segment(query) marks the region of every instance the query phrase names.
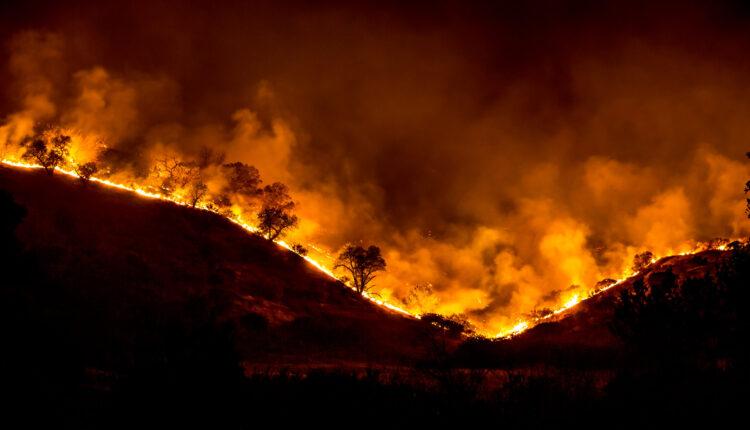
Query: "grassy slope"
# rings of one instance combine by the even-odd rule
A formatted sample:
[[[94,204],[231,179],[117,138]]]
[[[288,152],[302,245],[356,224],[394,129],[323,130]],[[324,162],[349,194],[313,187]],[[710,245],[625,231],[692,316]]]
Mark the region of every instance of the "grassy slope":
[[[317,270],[298,256],[215,215],[93,184],[84,187],[72,178],[61,176],[48,177],[42,172],[0,166],[0,187],[11,192],[17,202],[27,207],[29,213],[16,233],[53,281],[59,298],[48,312],[48,317],[57,319],[61,328],[73,334],[86,348],[93,361],[114,362],[132,359],[138,349],[157,347],[159,337],[153,333],[166,330],[159,322],[175,318],[190,319],[193,313],[215,312],[219,319],[231,321],[237,328],[237,344],[246,360],[254,363],[389,364],[409,363],[424,352],[417,346],[425,328],[418,322],[378,307]],[[190,311],[191,302],[210,309]]]
[[[540,324],[514,338],[511,342],[517,345],[578,345],[583,347],[610,348],[619,346],[619,341],[610,331],[608,327],[612,320],[615,303],[621,291],[630,289],[636,280],[644,278],[655,282],[662,272],[670,269],[681,279],[696,277],[714,273],[724,259],[729,255],[728,251],[711,250],[692,255],[666,257],[649,266],[642,274],[628,279],[616,286],[579,304],[555,317],[551,321]]]

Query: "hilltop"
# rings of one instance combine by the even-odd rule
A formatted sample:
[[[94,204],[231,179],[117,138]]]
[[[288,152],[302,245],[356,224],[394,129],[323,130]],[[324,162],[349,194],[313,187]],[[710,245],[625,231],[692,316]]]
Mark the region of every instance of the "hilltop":
[[[694,254],[669,256],[662,258],[651,264],[640,273],[627,279],[607,290],[586,299],[576,305],[512,338],[515,343],[532,343],[552,345],[566,345],[590,347],[619,347],[619,341],[608,328],[614,317],[614,312],[618,298],[623,291],[632,289],[635,282],[642,280],[648,284],[658,283],[665,272],[670,271],[681,281],[691,278],[701,278],[713,275],[723,262],[732,255],[730,251],[708,250]]]
[[[44,294],[54,293],[55,301],[43,301],[41,289],[29,288],[23,293],[34,308],[35,318],[51,324],[70,337],[71,344],[79,345],[87,366],[107,372],[136,362],[143,349],[157,350],[169,341],[171,326],[184,326],[188,332],[198,326],[223,324],[231,327],[233,341],[248,369],[268,365],[399,365],[411,363],[424,353],[417,340],[424,335],[424,324],[375,305],[293,253],[212,213],[140,196],[130,192],[93,183],[84,186],[72,177],[4,166],[0,168],[0,188],[8,191],[28,212],[15,232],[26,252],[34,258],[37,272],[43,273]]]
[[[625,292],[632,292],[636,284],[641,283],[648,286],[660,285],[672,278],[677,286],[691,280],[699,282],[704,295],[719,288],[715,276],[733,256],[733,251],[713,249],[691,254],[664,257],[649,265],[636,275],[626,279],[599,293],[583,300],[576,305],[535,325],[519,334],[504,339],[467,342],[457,352],[457,361],[463,365],[477,365],[507,368],[526,368],[539,365],[567,367],[571,366],[583,369],[616,369],[623,365],[621,360],[626,359],[628,346],[614,332],[612,326],[617,322],[616,312],[620,304],[620,297]],[[654,332],[663,331],[663,327],[654,327]],[[730,275],[729,281],[735,282],[734,275]],[[697,310],[684,310],[686,315]],[[705,303],[709,307],[717,305],[710,303]]]

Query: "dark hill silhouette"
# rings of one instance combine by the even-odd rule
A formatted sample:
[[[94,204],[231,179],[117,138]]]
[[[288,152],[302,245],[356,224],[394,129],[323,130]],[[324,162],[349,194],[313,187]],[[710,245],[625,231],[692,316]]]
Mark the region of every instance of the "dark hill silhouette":
[[[585,300],[573,307],[530,329],[512,338],[512,342],[518,344],[575,345],[589,347],[618,347],[621,343],[609,328],[613,318],[617,300],[623,290],[630,290],[639,279],[649,283],[658,282],[665,272],[670,271],[680,280],[691,278],[701,278],[707,275],[713,275],[723,262],[732,255],[730,251],[708,250],[696,254],[669,256],[656,261],[637,275],[627,279],[611,288]]]
[[[677,286],[692,282],[697,290],[709,295],[728,284],[741,284],[746,268],[737,258],[747,253],[747,248],[742,244],[742,250],[734,251],[709,250],[689,255],[665,257],[649,265],[637,275],[632,277],[517,335],[507,339],[493,340],[472,339],[462,344],[456,354],[457,365],[475,367],[525,368],[538,365],[568,367],[583,369],[618,369],[629,359],[627,353],[632,346],[625,344],[614,327],[630,323],[617,316],[623,292],[633,292],[637,285],[656,286]],[[661,321],[658,317],[651,324],[660,326],[651,328],[646,322],[636,329],[647,331],[636,335],[657,338],[662,335],[668,338],[686,334],[678,330],[673,333],[664,325],[670,323],[670,313],[676,309],[665,309],[664,313],[656,310],[656,315],[663,314]],[[699,299],[678,313],[677,319],[688,318],[692,315],[703,318],[703,312],[724,312],[734,315],[734,311],[721,304],[703,302]],[[702,334],[735,330],[722,325],[717,327],[695,320],[693,324]],[[735,268],[727,273],[728,266]],[[738,270],[743,271],[741,276],[736,274]],[[733,290],[746,291],[738,287]]]
[[[137,361],[144,350],[158,356],[172,325],[185,326],[204,320],[231,325],[235,344],[248,368],[267,365],[397,365],[410,363],[424,354],[416,340],[424,333],[424,324],[375,305],[313,267],[301,257],[214,214],[137,195],[95,183],[82,186],[76,179],[61,175],[49,176],[40,170],[28,170],[4,166],[0,168],[0,188],[9,191],[17,203],[26,207],[27,215],[15,232],[28,253],[33,256],[48,288],[53,290],[57,301],[38,306],[39,315],[69,335],[80,348],[88,367],[109,371]],[[39,301],[40,292],[30,288],[24,293],[31,302]]]
[[[695,423],[697,418],[728,422],[743,410],[748,379],[744,344],[748,333],[745,307],[750,276],[750,249],[745,246],[733,252],[708,251],[697,255],[669,257],[652,264],[643,273],[507,341],[457,337],[458,328],[445,330],[380,308],[311,266],[302,258],[216,215],[93,184],[83,186],[73,178],[0,166],[0,340],[0,383],[8,399],[0,409],[4,417],[19,417],[26,422],[47,421],[79,428],[153,425],[235,427],[238,422],[253,426],[270,419],[286,424],[413,426],[438,428],[478,423],[514,427],[589,427]],[[638,291],[641,280],[667,300],[650,301],[636,298],[626,306],[616,300],[622,291]]]

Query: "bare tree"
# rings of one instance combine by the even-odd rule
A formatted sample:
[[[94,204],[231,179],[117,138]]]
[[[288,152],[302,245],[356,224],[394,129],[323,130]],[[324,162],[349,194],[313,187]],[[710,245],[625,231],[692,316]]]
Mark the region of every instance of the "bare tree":
[[[376,246],[371,246],[366,250],[360,246],[355,246],[350,244],[339,254],[335,269],[343,268],[351,275],[355,290],[360,293],[369,291],[372,287],[371,282],[375,277],[375,272],[386,270],[386,261],[382,258],[380,249]]]
[[[267,208],[262,208],[258,215],[259,225],[259,229],[264,236],[271,240],[275,240],[287,230],[296,226],[298,222],[297,216],[288,213],[282,209],[278,208],[269,207]]]
[[[27,148],[21,158],[35,161],[40,164],[49,175],[53,175],[55,169],[65,158],[68,154],[71,137],[55,131],[47,131],[24,145]]]
[[[161,192],[166,195],[170,195],[180,188],[184,188],[189,184],[200,179],[198,165],[192,162],[185,162],[174,156],[167,156],[156,160],[156,164],[153,169],[153,174],[162,181],[159,186]]]
[[[98,165],[94,162],[86,162],[88,163],[78,164],[74,164],[74,171],[78,176],[80,181],[85,185],[89,182],[91,177],[98,171]]]
[[[295,204],[288,192],[288,188],[282,183],[277,182],[263,188],[261,196],[262,206],[257,216],[259,221],[259,229],[263,235],[273,240],[281,236],[287,230],[297,226],[298,220],[296,215],[291,214],[291,210],[294,208]]]
[[[192,182],[188,190],[188,196],[189,202],[192,207],[196,207],[198,203],[202,201],[207,193],[208,188],[201,180]]]

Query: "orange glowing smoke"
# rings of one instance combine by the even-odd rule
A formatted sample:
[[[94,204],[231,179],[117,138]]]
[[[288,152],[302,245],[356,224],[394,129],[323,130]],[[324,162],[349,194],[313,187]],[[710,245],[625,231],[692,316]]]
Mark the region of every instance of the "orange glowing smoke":
[[[177,196],[169,196],[157,193],[146,191],[143,188],[136,185],[126,185],[115,183],[110,181],[92,177],[90,180],[106,186],[133,192],[143,197],[168,201],[175,204],[183,206],[192,206],[184,198]],[[363,291],[362,296],[368,300],[380,306],[399,313],[416,318],[420,316],[411,313],[397,306],[377,298]],[[333,272],[322,263],[306,255],[301,258],[303,258],[319,270],[334,279],[339,280]],[[225,218],[238,225],[250,233],[259,234],[257,228],[247,223],[240,217],[225,217]],[[42,169],[41,165],[34,164],[2,159],[1,163],[11,166],[28,169]],[[74,171],[65,169],[60,167],[56,167],[54,171],[76,178],[80,177]],[[283,240],[274,240],[276,244],[294,253],[292,247]],[[196,209],[212,212],[219,213],[205,204],[200,204],[195,206]],[[347,283],[345,285],[353,290],[355,289]]]
[[[543,317],[517,320],[513,325],[494,334],[481,330],[480,335],[497,338],[514,336],[532,327],[536,324],[561,313],[575,306],[583,300],[578,294],[574,294],[561,306]],[[169,196],[144,190],[144,188],[134,184],[128,185],[119,184],[111,181],[92,177],[90,180],[103,185],[133,192],[142,197],[168,201],[181,206],[191,206],[185,199],[177,195]],[[384,300],[376,298],[364,291],[361,295],[368,300],[380,306],[410,317],[420,318],[420,315],[408,311]],[[638,272],[627,271],[619,280],[603,288],[591,291],[588,297],[592,297],[620,284],[629,277],[637,275]],[[334,279],[339,280],[336,275],[321,262],[308,256],[302,256],[305,260],[322,272]],[[28,169],[42,169],[40,165],[11,160],[3,158],[2,163],[11,166]],[[239,217],[224,217],[251,233],[258,234],[258,230]],[[57,172],[73,177],[78,178],[78,176],[74,171],[56,167]],[[276,240],[275,243],[293,253],[292,247],[283,240]],[[701,247],[690,251],[683,251],[678,255],[686,255],[706,250],[705,244]],[[196,209],[218,213],[216,210],[205,204],[199,204]],[[715,249],[724,250],[727,245],[719,245]],[[662,257],[655,257],[650,261],[652,263]],[[313,245],[307,244],[312,248],[318,248]],[[347,287],[354,289],[348,282]]]
[[[265,183],[284,182],[294,197],[300,227],[285,238],[287,244],[307,244],[311,260],[324,271],[331,267],[337,250],[352,240],[379,245],[389,266],[374,286],[384,301],[412,313],[464,314],[483,334],[512,333],[534,324],[531,316],[563,309],[587,296],[598,280],[624,278],[635,254],[648,250],[659,256],[693,251],[697,242],[714,237],[742,237],[750,233],[742,187],[750,174],[746,160],[750,87],[748,83],[750,32],[728,30],[715,19],[726,12],[709,6],[676,14],[668,7],[634,6],[627,15],[578,10],[574,19],[530,6],[479,7],[466,1],[444,11],[399,18],[400,13],[372,13],[367,4],[333,10],[295,7],[278,14],[263,8],[215,8],[211,10],[165,10],[152,2],[125,9],[102,2],[75,11],[75,19],[58,19],[73,13],[66,5],[50,5],[46,13],[5,17],[8,53],[0,71],[8,98],[0,98],[0,159],[21,160],[19,143],[34,134],[35,125],[51,123],[64,128],[73,138],[70,157],[78,162],[93,161],[103,143],[120,156],[98,177],[146,196],[184,202],[184,189],[167,198],[146,175],[154,160],[168,154],[191,163],[205,146],[258,169]],[[219,162],[201,171],[201,179],[213,194],[224,187]],[[235,202],[222,214],[250,225],[251,212]]]

